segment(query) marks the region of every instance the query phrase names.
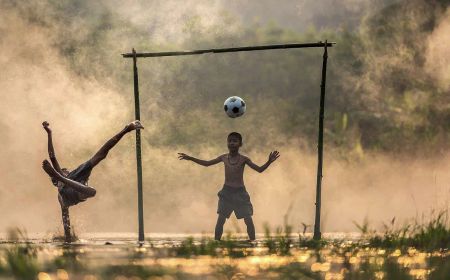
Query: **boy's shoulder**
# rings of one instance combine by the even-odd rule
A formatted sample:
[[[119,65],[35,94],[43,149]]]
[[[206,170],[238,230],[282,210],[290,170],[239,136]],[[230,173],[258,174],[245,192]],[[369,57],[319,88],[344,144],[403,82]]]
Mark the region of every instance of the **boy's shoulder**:
[[[223,161],[227,156],[229,154],[222,154],[217,157],[219,158]]]
[[[247,161],[251,159],[247,156],[243,154],[240,154],[240,156],[244,159],[242,160]]]
[[[219,158],[223,160],[228,158],[229,154],[230,153],[226,153],[219,156]],[[239,154],[241,158],[245,160],[246,161],[251,159],[247,156],[242,154]]]
[[[251,159],[247,156],[242,154],[238,154],[240,155],[243,162],[245,163],[249,161]]]

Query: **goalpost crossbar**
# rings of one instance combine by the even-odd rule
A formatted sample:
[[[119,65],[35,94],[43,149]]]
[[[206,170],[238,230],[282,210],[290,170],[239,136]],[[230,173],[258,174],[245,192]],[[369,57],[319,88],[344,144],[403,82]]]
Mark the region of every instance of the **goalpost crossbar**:
[[[323,47],[332,47],[336,42],[318,42],[316,43],[301,43],[285,44],[265,45],[257,46],[235,47],[225,48],[207,49],[193,50],[183,51],[161,52],[130,53],[121,54],[125,58],[129,58],[138,57],[136,58],[145,57],[157,57],[174,56],[193,55],[197,55],[211,53],[219,53],[236,52],[255,51],[259,50],[280,49],[310,48]]]

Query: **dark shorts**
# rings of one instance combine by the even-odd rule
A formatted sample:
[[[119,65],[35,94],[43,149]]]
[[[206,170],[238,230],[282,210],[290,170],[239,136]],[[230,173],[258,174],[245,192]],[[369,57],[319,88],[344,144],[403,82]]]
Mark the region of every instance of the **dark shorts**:
[[[230,217],[232,212],[234,211],[237,219],[240,219],[249,216],[253,216],[253,207],[251,203],[249,195],[244,186],[237,188],[224,185],[221,191],[218,192],[219,200],[217,213],[228,218]]]
[[[78,182],[86,185],[90,175],[93,167],[90,161],[87,161],[79,166],[68,174],[67,178]],[[71,188],[65,187],[59,190],[59,194],[60,194],[63,200],[64,205],[68,207],[75,205],[86,200],[86,198],[83,198],[81,194]]]

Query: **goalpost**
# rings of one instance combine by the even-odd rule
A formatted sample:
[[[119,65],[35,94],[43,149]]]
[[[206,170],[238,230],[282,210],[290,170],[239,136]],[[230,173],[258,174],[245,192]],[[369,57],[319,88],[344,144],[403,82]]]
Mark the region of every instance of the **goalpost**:
[[[140,57],[144,58],[172,56],[195,55],[210,53],[218,53],[237,52],[276,49],[311,48],[324,48],[321,78],[321,86],[319,120],[318,145],[318,162],[317,173],[316,196],[316,200],[315,204],[316,208],[314,230],[314,239],[318,240],[321,239],[320,224],[321,196],[322,169],[323,161],[323,127],[324,113],[325,95],[326,73],[328,53],[326,48],[334,46],[335,42],[321,41],[316,43],[307,43],[285,44],[238,47],[229,48],[207,49],[184,51],[162,52],[151,52],[137,53],[133,47],[131,53],[121,54],[125,58],[133,58],[133,64],[134,87],[135,107],[135,119],[140,121],[139,83],[138,79],[137,58]],[[136,146],[138,197],[138,220],[139,224],[138,239],[139,244],[143,244],[144,240],[143,202],[143,189],[142,172],[141,149],[141,135],[140,130],[136,130]]]

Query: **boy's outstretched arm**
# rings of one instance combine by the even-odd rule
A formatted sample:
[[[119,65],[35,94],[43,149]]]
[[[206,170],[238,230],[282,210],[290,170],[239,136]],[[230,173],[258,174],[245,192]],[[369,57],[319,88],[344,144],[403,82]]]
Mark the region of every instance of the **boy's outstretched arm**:
[[[260,166],[259,166],[252,162],[250,158],[247,158],[246,163],[248,165],[253,169],[258,172],[261,173],[268,168],[270,164],[276,160],[280,155],[278,151],[274,151],[270,153],[268,160],[264,165]]]
[[[222,157],[220,156],[214,159],[210,160],[204,160],[198,159],[183,153],[178,153],[178,158],[181,160],[190,160],[200,165],[205,166],[210,166],[221,162],[222,161]]]
[[[58,173],[63,174],[61,170],[60,166],[56,158],[52,141],[52,132],[50,128],[49,127],[49,123],[46,121],[45,120],[42,124],[44,129],[46,130],[48,137],[48,149],[49,157],[51,161],[54,168]]]

